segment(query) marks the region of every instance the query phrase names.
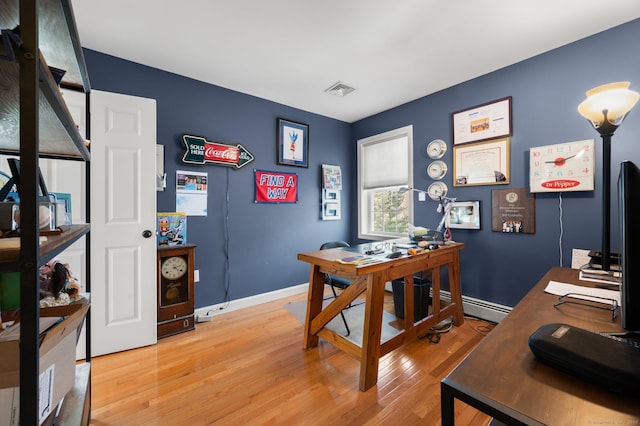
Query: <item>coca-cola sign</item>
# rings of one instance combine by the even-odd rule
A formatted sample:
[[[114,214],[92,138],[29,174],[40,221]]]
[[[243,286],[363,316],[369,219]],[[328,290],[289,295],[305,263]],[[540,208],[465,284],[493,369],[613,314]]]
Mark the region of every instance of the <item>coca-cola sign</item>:
[[[184,163],[195,164],[200,164],[211,163],[226,166],[232,166],[238,169],[254,160],[254,156],[240,144],[234,145],[229,145],[215,142],[211,142],[202,137],[184,134],[182,138],[186,148],[186,151],[182,159]]]

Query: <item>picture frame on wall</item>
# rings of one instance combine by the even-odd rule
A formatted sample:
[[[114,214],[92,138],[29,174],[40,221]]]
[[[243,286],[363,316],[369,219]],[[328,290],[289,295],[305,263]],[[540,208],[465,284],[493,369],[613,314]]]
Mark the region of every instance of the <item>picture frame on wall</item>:
[[[322,181],[323,188],[328,189],[342,190],[342,177],[341,170],[340,166],[336,166],[324,164],[322,166],[322,175],[323,183]]]
[[[512,122],[512,116],[511,97],[507,97],[493,101],[470,108],[452,113],[452,132],[454,145],[506,137],[513,135]]]
[[[337,189],[330,189],[322,188],[322,209],[321,220],[337,220],[341,219],[341,191]]]
[[[508,184],[510,181],[510,138],[504,138],[504,139],[454,146],[453,153],[453,162],[454,186],[494,185],[499,184]]]
[[[449,213],[446,217],[445,222],[447,228],[456,229],[473,229],[478,230],[481,228],[480,215],[480,201],[457,201],[452,203]]]
[[[277,122],[277,150],[278,164],[291,166],[304,167],[308,167],[309,125],[296,122],[278,117]]]

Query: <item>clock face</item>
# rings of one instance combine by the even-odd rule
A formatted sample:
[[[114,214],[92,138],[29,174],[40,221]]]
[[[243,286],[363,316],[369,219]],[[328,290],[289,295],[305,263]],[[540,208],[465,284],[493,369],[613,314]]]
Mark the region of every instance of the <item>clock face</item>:
[[[173,256],[167,258],[163,260],[161,267],[161,273],[163,277],[167,279],[174,280],[181,278],[186,273],[188,269],[188,265],[187,260],[183,257],[177,256]]]
[[[556,192],[579,191],[594,191],[595,143],[594,139],[530,148],[530,192]]]
[[[431,199],[436,200],[440,200],[440,198],[446,196],[448,189],[447,185],[442,182],[438,181],[433,183],[428,187],[427,192]]]
[[[443,157],[447,150],[447,145],[443,140],[439,139],[435,139],[428,144],[427,149],[427,155],[432,159],[439,159]]]
[[[427,168],[427,173],[429,177],[435,180],[440,180],[446,175],[447,171],[447,164],[440,160],[436,160],[429,164]]]

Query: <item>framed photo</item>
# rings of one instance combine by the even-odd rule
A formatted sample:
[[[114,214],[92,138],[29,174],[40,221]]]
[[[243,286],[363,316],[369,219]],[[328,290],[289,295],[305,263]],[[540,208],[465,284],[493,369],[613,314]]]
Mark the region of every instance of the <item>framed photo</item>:
[[[507,97],[471,108],[452,113],[452,125],[453,145],[471,142],[475,142],[503,137],[512,135],[512,128],[511,97]]]
[[[341,170],[340,166],[336,166],[324,164],[322,166],[323,184],[323,188],[327,189],[336,190],[342,190],[342,179]]]
[[[510,138],[504,138],[499,140],[454,146],[453,153],[453,162],[454,186],[463,186],[505,184],[510,183]]]
[[[324,188],[322,191],[322,214],[321,216],[322,220],[339,220],[341,217],[341,191],[337,189],[328,189]]]
[[[341,220],[340,203],[334,202],[328,202],[323,204],[322,220]]]
[[[277,118],[277,146],[278,164],[302,167],[308,167],[308,155],[309,133],[308,125],[291,121],[285,119]]]
[[[57,207],[56,205],[56,222],[57,226],[64,225],[71,225],[73,219],[72,214],[72,210],[71,193],[55,193],[51,193],[55,195]]]
[[[447,228],[458,229],[480,229],[480,201],[464,201],[462,202],[453,202],[445,221]]]
[[[341,198],[340,195],[340,191],[338,190],[323,189],[323,201],[330,201],[339,202]]]

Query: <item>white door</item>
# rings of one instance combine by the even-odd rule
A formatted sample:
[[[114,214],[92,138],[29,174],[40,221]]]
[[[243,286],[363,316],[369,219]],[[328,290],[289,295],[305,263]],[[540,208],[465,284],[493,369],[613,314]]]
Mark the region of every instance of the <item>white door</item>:
[[[156,293],[156,201],[155,178],[156,110],[155,100],[93,90],[91,94],[91,238],[91,309],[92,355],[96,356],[157,343],[156,320],[157,316]]]

